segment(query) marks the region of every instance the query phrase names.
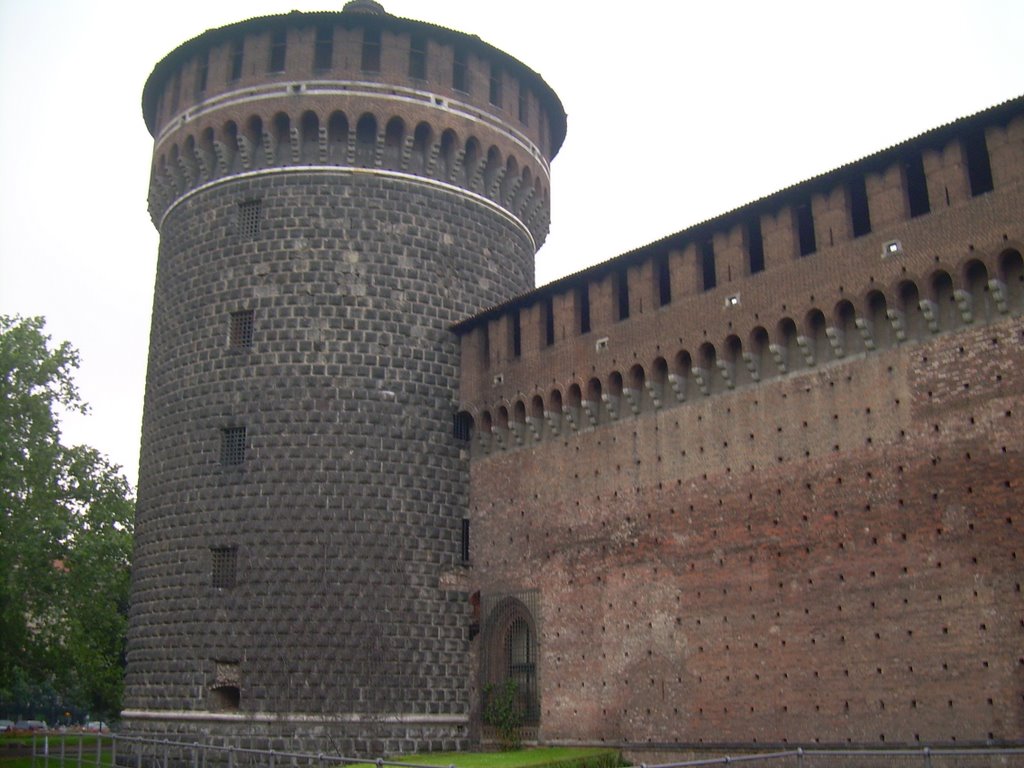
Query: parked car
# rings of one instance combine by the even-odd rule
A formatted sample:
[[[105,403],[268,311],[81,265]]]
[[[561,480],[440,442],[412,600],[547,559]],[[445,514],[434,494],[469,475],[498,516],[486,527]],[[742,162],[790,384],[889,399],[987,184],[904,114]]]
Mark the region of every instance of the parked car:
[[[84,730],[91,732],[102,733],[109,733],[109,728],[108,724],[102,721],[88,721],[84,726]]]
[[[2,719],[0,722],[0,733],[4,733],[13,729],[15,724],[12,720]]]
[[[14,724],[14,730],[25,731],[35,731],[46,730],[48,726],[45,721],[39,720],[21,720]]]

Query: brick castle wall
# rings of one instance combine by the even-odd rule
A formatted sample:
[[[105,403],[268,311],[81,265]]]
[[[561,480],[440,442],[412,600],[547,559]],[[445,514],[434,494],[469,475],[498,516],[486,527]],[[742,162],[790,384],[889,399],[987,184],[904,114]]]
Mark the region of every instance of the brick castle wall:
[[[549,230],[548,164],[565,136],[565,111],[538,74],[474,37],[359,9],[264,18],[204,33],[158,63],[144,91],[144,115],[156,141],[149,206],[161,235],[140,473],[126,719],[131,732],[351,754],[456,748],[476,739],[485,684],[513,676],[533,704],[529,735],[544,740],[682,745],[979,743],[1023,738],[1018,504],[1024,244],[1024,124],[1019,101],[999,106],[532,292],[534,251]]]
[[[1024,467],[1019,438],[1024,324],[1018,319],[810,371],[736,392],[600,426],[591,431],[472,462],[473,581],[486,591],[540,590],[539,680],[543,739],[706,744],[739,743],[933,743],[1020,739],[1022,716],[1021,533],[1017,495]]]
[[[517,608],[532,634],[530,653],[512,654],[514,628],[482,609],[475,651],[508,664],[481,665],[478,682],[534,678],[539,740],[672,746],[984,744],[1024,739],[1024,615],[1020,489],[1024,466],[1018,425],[1024,399],[1024,230],[1024,125],[1018,101],[845,167],[519,297],[458,325],[463,347],[459,401],[473,427],[470,494],[471,560],[467,581],[483,607],[530,596],[537,609]]]

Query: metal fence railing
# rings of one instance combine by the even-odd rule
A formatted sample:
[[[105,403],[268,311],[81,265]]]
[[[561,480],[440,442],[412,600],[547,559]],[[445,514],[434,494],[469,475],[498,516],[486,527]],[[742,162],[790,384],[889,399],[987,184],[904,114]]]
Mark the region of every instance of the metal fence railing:
[[[923,747],[919,749],[872,749],[852,750],[798,749],[786,751],[695,759],[690,761],[659,764],[648,763],[640,764],[639,768],[696,768],[700,766],[717,766],[738,764],[746,768],[999,768],[1024,768],[1024,748],[1004,747],[993,747],[961,749]]]
[[[309,753],[264,750],[180,741],[128,737],[111,734],[81,734],[55,737],[39,735],[33,739],[31,750],[31,768],[335,768],[358,765],[373,768],[396,766],[400,768],[438,768],[413,763]],[[702,766],[740,765],[744,768],[1024,768],[1024,747],[994,747],[959,749],[925,747],[920,749],[879,749],[847,750],[805,749],[709,757],[674,763],[639,763],[633,768],[695,768]]]
[[[379,758],[371,759],[312,753],[265,750],[182,741],[118,736],[114,734],[82,734],[51,737],[42,734],[33,738],[31,768],[334,768],[351,765],[381,768],[394,766],[398,768],[438,768],[405,762],[400,763]]]

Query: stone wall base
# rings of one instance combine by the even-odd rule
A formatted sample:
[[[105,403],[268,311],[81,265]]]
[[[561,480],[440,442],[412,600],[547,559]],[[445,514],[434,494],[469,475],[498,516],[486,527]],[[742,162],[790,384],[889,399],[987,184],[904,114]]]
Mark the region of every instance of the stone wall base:
[[[201,745],[212,750],[240,749],[353,757],[374,757],[409,753],[464,750],[469,747],[468,718],[455,716],[346,714],[331,717],[297,714],[278,715],[268,714],[253,715],[198,712],[125,711],[120,734],[127,737]]]

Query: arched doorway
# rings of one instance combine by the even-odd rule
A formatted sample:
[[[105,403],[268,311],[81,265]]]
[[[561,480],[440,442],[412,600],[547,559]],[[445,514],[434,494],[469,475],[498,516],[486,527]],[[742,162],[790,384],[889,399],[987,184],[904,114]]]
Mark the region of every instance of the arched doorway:
[[[481,711],[487,708],[489,697],[513,683],[517,705],[522,717],[522,724],[528,728],[538,726],[540,714],[537,673],[537,650],[536,593],[483,597],[484,609],[483,641],[481,649]]]

